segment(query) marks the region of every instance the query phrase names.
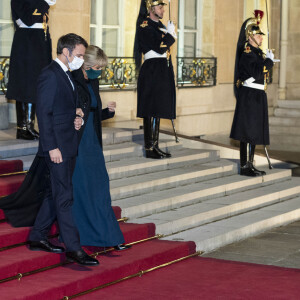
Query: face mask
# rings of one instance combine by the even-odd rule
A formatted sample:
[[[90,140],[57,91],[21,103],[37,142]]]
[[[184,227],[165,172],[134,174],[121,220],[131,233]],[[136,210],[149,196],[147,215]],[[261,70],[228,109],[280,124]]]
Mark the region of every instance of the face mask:
[[[89,79],[95,79],[97,78],[101,75],[102,71],[103,70],[95,70],[91,68],[89,70],[85,70]]]
[[[80,68],[84,62],[84,60],[76,56],[74,56],[74,58],[72,62],[69,62],[68,57],[66,56],[67,58],[69,67],[71,71],[72,71],[76,70]]]

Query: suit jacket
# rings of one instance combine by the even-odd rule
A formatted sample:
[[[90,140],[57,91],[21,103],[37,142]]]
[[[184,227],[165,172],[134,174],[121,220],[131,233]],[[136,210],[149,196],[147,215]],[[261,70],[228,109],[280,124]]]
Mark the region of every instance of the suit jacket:
[[[43,156],[49,156],[49,151],[58,148],[61,152],[63,157],[73,157],[77,155],[78,143],[78,133],[74,127],[74,121],[76,114],[77,91],[73,89],[67,75],[58,63],[52,60],[52,63],[44,69],[38,79],[37,88],[37,115],[40,135],[39,144],[38,155]]]
[[[108,108],[102,109],[102,103],[101,98],[99,92],[99,79],[94,79],[86,81],[84,77],[83,73],[81,69],[75,71],[74,71],[73,70],[72,74],[77,86],[78,94],[78,103],[79,107],[83,110],[85,123],[81,128],[79,132],[79,140],[82,136],[87,122],[91,108],[91,96],[88,87],[87,83],[90,83],[96,97],[97,103],[97,109],[95,113],[94,120],[94,128],[96,132],[99,142],[103,149],[102,142],[102,126],[101,121],[114,117],[115,113],[114,112],[110,112]]]

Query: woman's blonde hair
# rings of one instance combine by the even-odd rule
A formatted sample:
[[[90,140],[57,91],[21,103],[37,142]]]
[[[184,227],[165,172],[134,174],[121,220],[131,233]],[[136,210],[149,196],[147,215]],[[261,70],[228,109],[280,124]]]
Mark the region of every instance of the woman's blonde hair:
[[[107,56],[102,49],[98,47],[90,44],[86,50],[84,57],[84,67],[86,68],[90,68],[96,65],[102,67],[104,67],[108,64],[108,60]]]

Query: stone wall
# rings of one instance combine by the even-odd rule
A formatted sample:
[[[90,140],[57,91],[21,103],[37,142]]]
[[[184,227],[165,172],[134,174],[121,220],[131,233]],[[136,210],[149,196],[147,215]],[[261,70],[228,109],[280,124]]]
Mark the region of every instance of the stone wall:
[[[217,57],[217,86],[209,88],[195,88],[177,89],[177,118],[175,122],[178,132],[190,135],[200,135],[229,132],[231,125],[236,101],[233,94],[233,78],[236,44],[241,25],[245,17],[250,16],[255,5],[259,4],[259,9],[263,9],[263,0],[238,1],[234,0],[202,0],[203,5],[202,22],[202,56],[210,54]],[[62,35],[71,32],[81,35],[89,41],[90,5],[90,0],[64,0],[57,3],[50,11],[50,28],[53,45],[53,58],[57,57],[55,51],[58,38]],[[298,94],[300,77],[299,71],[300,57],[299,45],[300,41],[300,30],[297,25],[300,12],[300,0],[290,0],[290,10],[289,27],[290,31],[289,42],[288,94],[290,98],[299,98]],[[129,122],[136,122],[136,91],[113,91],[102,93],[103,105],[112,100],[117,101],[117,113],[114,119],[107,121],[109,123],[118,123],[118,127]],[[125,49],[125,56],[132,56],[136,18],[139,11],[140,0],[126,0],[124,5],[125,15],[124,19]],[[270,42],[271,48],[275,48],[279,56],[280,28],[280,0],[268,1],[270,9]],[[274,70],[273,83],[268,90],[268,94],[270,113],[277,100],[278,69],[281,64],[277,64]],[[172,0],[171,19],[178,25],[178,0]],[[173,63],[176,70],[177,41],[172,48]],[[163,120],[162,127],[171,129],[171,123]],[[169,9],[166,8],[164,23],[169,19]]]

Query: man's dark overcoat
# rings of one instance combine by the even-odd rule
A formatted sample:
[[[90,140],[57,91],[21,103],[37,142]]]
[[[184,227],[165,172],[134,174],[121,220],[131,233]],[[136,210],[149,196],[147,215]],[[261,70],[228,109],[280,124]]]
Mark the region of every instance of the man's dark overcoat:
[[[169,119],[176,119],[176,100],[174,74],[171,58],[170,56],[169,59],[163,58],[155,58],[147,59],[143,64],[139,73],[137,89],[138,96],[137,111],[137,116],[142,118],[149,117],[155,117]],[[137,31],[138,44],[140,51],[144,54],[151,50],[155,51],[157,53],[162,54],[167,52],[175,41],[171,34],[162,32],[159,28],[165,28],[161,21],[156,22],[147,17],[138,28]]]
[[[242,86],[237,89],[236,97],[237,99],[234,117],[230,137],[233,139],[254,145],[269,145],[269,133],[268,110],[267,96],[265,90],[261,90]],[[265,76],[273,66],[272,60],[268,58],[264,58],[262,50],[254,47],[249,44],[247,44],[240,58],[238,67],[239,79],[243,82],[252,77],[256,80],[253,82],[264,86]]]

